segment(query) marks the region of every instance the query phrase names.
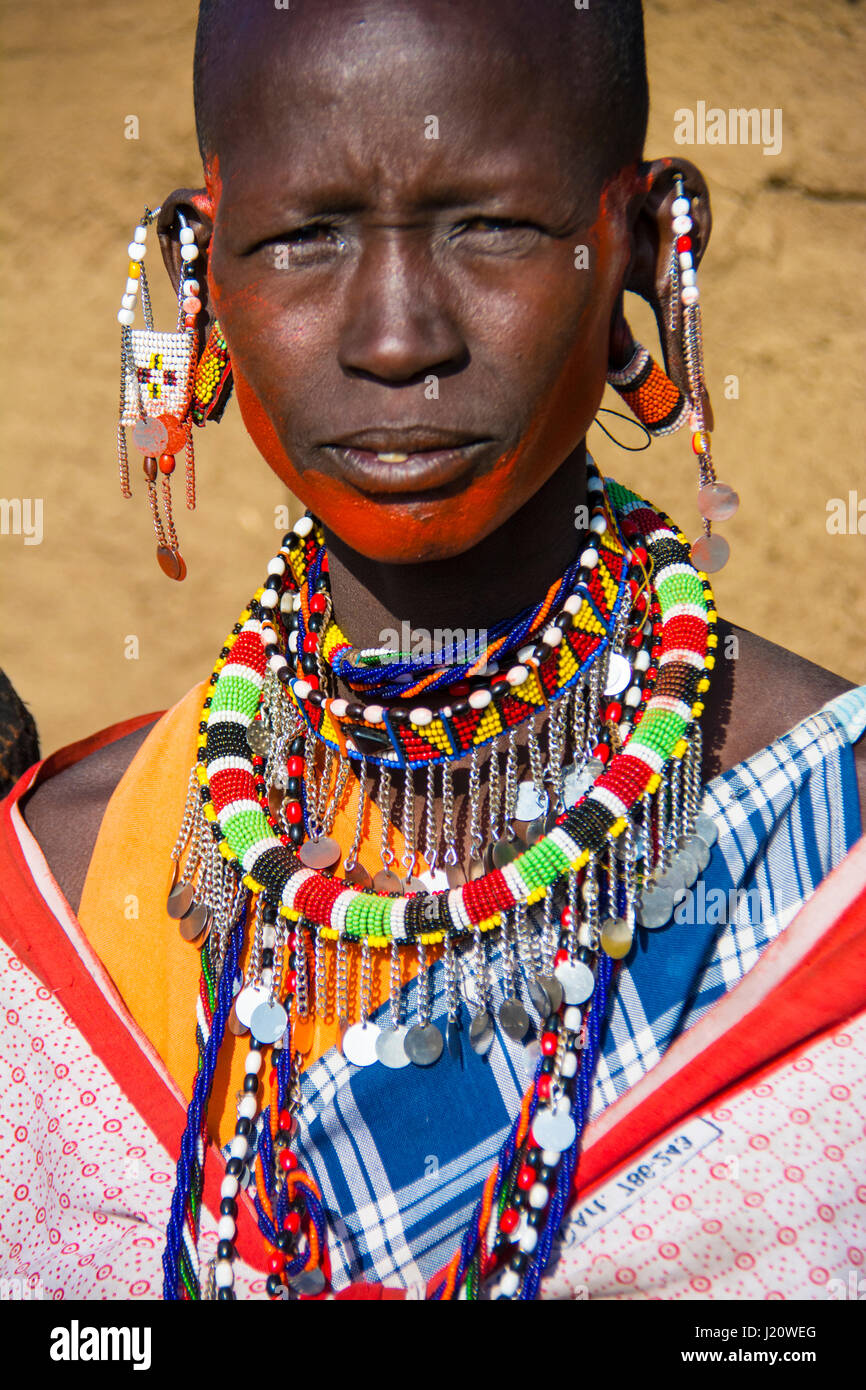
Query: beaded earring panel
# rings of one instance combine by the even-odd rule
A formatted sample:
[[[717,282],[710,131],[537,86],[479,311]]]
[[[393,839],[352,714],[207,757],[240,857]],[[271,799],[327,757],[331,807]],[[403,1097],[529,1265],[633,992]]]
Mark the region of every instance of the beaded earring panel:
[[[128,347],[122,379],[123,391],[120,424],[134,426],[144,415],[150,417],[168,414],[180,420],[185,415],[190,389],[190,380],[193,351],[193,340],[190,334],[159,332],[145,329],[128,331]]]

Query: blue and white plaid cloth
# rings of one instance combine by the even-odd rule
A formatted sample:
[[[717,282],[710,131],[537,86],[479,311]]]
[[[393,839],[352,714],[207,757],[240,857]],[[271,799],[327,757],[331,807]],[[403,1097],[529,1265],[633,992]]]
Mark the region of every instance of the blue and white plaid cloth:
[[[659,932],[638,931],[636,945],[619,974],[594,1085],[592,1114],[597,1114],[642,1077],[674,1041],[744,976],[862,833],[852,745],[866,726],[866,686],[838,698],[751,758],[713,780],[705,790],[704,808],[718,824],[719,838],[709,865],[694,889],[698,910],[678,909],[676,920]],[[379,1065],[358,1070],[333,1049],[303,1074],[298,1150],[319,1185],[331,1220],[331,1253],[335,1289],[359,1279],[418,1289],[451,1258],[527,1085],[526,1052],[496,1031],[496,1042],[485,1060],[466,1046],[458,1063],[445,1052],[435,1067],[390,1071]],[[446,1009],[441,968],[431,971],[434,987],[433,1018],[444,1028]],[[415,984],[407,991],[405,1017],[414,1018]],[[376,1018],[388,1026],[387,1005]]]

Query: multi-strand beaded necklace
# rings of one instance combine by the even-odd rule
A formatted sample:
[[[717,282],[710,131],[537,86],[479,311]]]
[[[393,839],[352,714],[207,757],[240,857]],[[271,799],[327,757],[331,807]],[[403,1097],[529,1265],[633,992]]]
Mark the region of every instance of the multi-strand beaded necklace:
[[[196,1241],[210,1087],[225,1028],[251,1033],[244,1088],[222,1188],[218,1252],[204,1292],[231,1299],[238,1191],[248,1181],[268,1251],[270,1297],[322,1293],[325,1223],[320,1194],[291,1149],[299,1100],[299,1031],[335,1004],[343,1052],[354,1065],[434,1066],[445,1045],[431,1014],[430,970],[445,970],[448,1048],[462,1047],[464,997],[472,1010],[467,1043],[481,1053],[492,1045],[496,1023],[536,1059],[533,1078],[464,1238],[432,1298],[474,1297],[495,1271],[494,1296],[533,1298],[568,1201],[614,962],[628,954],[636,926],[662,927],[672,916],[675,894],[705,867],[716,828],[699,810],[701,745],[698,723],[714,660],[716,617],[708,578],[694,569],[685,537],[648,503],[591,470],[587,487],[593,515],[578,561],[539,604],[493,631],[481,652],[427,653],[354,652],[332,618],[322,531],[305,516],[285,538],[265,581],[228,636],[209,682],[168,908],[186,937],[200,944],[203,973],[198,1022],[200,1064],[181,1153],[165,1258],[166,1298],[202,1296]],[[371,959],[390,952],[390,1021],[381,1025],[372,1019]],[[418,958],[417,1019],[409,1027],[402,1014],[400,950]],[[331,833],[353,776],[357,795],[354,835],[346,857]],[[368,805],[377,806],[380,870],[373,876],[360,862]],[[257,1126],[259,1076],[271,1047],[270,1102]],[[454,766],[467,775],[463,835],[454,812]],[[502,972],[504,1003],[492,1018],[490,970]],[[350,956],[358,953],[358,1000],[349,999]],[[392,846],[395,817],[402,831],[401,875]],[[417,817],[414,778],[420,773],[427,790]],[[251,927],[252,943],[245,977],[237,967]],[[415,832],[422,822],[424,870]]]

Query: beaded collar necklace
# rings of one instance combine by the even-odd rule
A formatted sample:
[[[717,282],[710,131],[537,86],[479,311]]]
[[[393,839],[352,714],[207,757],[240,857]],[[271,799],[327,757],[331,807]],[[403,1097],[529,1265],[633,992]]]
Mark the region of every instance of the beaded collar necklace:
[[[228,1164],[220,1249],[211,1277],[218,1297],[232,1297],[234,1198],[254,1142],[255,1203],[272,1262],[268,1291],[274,1297],[319,1293],[325,1284],[319,1261],[325,1234],[320,1195],[289,1149],[297,1102],[295,1030],[327,1003],[330,952],[345,1056],[356,1065],[435,1065],[443,1037],[430,1017],[429,950],[443,956],[448,1000],[448,1046],[460,1046],[462,1006],[454,956],[464,940],[472,944],[475,1007],[468,1040],[477,1051],[487,1051],[495,1035],[486,983],[493,955],[502,962],[505,1000],[498,1019],[507,1037],[523,1041],[532,1024],[520,992],[537,1013],[538,1069],[466,1237],[435,1297],[452,1297],[483,1278],[508,1254],[500,1296],[532,1298],[567,1195],[583,1118],[572,1114],[575,1075],[592,1075],[611,964],[629,950],[636,922],[653,929],[670,920],[677,888],[692,881],[708,859],[715,828],[699,812],[700,738],[697,726],[714,661],[716,617],[708,578],[694,569],[683,533],[636,494],[591,475],[595,544],[583,551],[574,590],[534,644],[497,680],[471,684],[464,712],[449,693],[401,723],[394,707],[356,706],[327,691],[329,655],[347,646],[307,577],[326,572],[313,518],[302,518],[269,566],[269,576],[227,638],[208,685],[183,827],[173,854],[177,873],[185,844],[192,848],[167,904],[184,934],[201,946],[206,1019],[198,1022],[202,1057],[181,1157],[166,1256],[166,1297],[200,1296],[201,1288],[185,1226],[193,1225],[201,1188],[201,1159],[193,1161],[225,1023],[252,1033],[244,1097]],[[542,706],[547,714],[548,761],[540,767],[530,731],[531,794],[552,785],[539,837],[462,882],[440,886],[409,877],[392,893],[335,873],[329,834],[352,761],[379,766],[383,862],[387,866],[391,766],[410,784],[414,765],[449,768],[468,744],[454,732],[465,713],[470,734],[470,803],[478,791],[479,747],[490,742],[489,793],[499,774],[497,738],[509,725],[502,712],[522,699],[524,721]],[[391,1028],[380,1028],[370,1017],[370,953],[390,949],[393,967],[400,945],[411,946],[419,959],[418,1020],[410,1029],[402,1023],[399,979],[392,969]],[[558,710],[576,705],[581,690],[583,755],[563,774]],[[256,1140],[253,1125],[263,1049],[274,1048],[270,1108]],[[361,952],[360,993],[355,1023],[347,987],[347,953],[353,941]],[[305,635],[319,631],[292,669],[289,614],[301,612]],[[236,972],[254,894],[255,937],[246,981]],[[286,763],[282,805],[268,804],[268,773]],[[629,668],[624,702],[610,700],[600,738],[599,704],[618,692],[619,660]],[[366,730],[386,735],[389,747],[378,755],[359,744]],[[486,1236],[494,1200],[500,1202],[499,1236],[489,1249]],[[328,774],[314,787],[316,749],[324,747]],[[305,846],[319,847],[319,869],[304,861]],[[534,934],[529,912],[539,903],[543,921]],[[284,811],[296,804],[300,782],[302,817]],[[632,641],[633,665],[621,654],[627,638]],[[348,868],[357,867],[358,827]],[[484,726],[493,706],[501,727]],[[315,656],[317,672],[304,668],[303,656]],[[404,832],[411,798],[404,787]],[[517,1181],[527,1166],[538,1181]],[[490,699],[471,703],[477,689]]]

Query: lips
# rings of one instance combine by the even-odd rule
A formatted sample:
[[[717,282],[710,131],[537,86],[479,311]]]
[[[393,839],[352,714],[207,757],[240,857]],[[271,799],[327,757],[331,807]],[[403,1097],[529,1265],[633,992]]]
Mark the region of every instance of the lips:
[[[455,483],[475,467],[481,454],[493,441],[488,437],[416,425],[398,429],[379,427],[360,430],[322,446],[336,463],[341,475],[356,488],[368,495],[387,494],[414,494],[439,490]]]

